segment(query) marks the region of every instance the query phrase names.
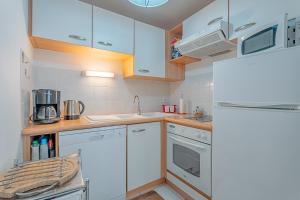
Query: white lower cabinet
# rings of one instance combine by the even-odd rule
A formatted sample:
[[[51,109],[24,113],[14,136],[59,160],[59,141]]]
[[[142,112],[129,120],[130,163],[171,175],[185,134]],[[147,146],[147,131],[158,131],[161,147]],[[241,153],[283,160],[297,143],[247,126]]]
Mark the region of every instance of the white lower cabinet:
[[[125,126],[116,126],[114,127],[109,127],[62,132],[61,131],[59,138],[59,150],[60,156],[69,155],[67,154],[76,153],[79,149],[81,150],[82,164],[82,170],[84,178],[88,178],[90,181],[90,200],[106,200],[125,199],[126,195],[126,130]]]
[[[161,130],[159,121],[158,122],[150,123],[131,125],[128,126],[128,184],[128,191],[135,189],[157,179],[161,178]]]

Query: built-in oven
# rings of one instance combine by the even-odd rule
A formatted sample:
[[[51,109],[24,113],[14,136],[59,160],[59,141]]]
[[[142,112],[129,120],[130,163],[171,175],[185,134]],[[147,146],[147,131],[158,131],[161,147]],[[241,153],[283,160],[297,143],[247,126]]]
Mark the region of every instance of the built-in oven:
[[[210,132],[192,128],[170,123],[168,123],[167,126],[168,133],[167,142],[167,167],[168,171],[177,176],[200,191],[211,197],[211,136]]]

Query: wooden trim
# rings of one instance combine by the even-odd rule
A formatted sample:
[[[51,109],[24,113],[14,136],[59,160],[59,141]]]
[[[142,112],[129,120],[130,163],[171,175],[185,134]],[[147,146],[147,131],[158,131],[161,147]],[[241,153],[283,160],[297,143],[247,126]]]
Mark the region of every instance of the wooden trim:
[[[169,30],[168,32],[174,35],[182,36],[183,28],[183,24],[181,23],[177,25]]]
[[[59,157],[59,132],[56,132],[55,135],[55,156],[58,157]]]
[[[124,61],[124,62],[128,59],[132,57],[132,55],[124,54],[122,53],[105,50],[98,49],[89,47],[90,46],[83,46],[75,44],[73,44],[61,41],[58,41],[50,39],[33,36],[31,36],[32,45],[36,48],[49,50],[67,53],[70,53],[75,54],[80,56],[84,56],[93,59],[104,59],[111,60]]]
[[[126,192],[128,192],[128,126],[126,126]]]
[[[200,123],[194,120],[187,119],[181,118],[165,118],[165,121],[168,122],[177,124],[190,127],[193,128],[204,130],[211,132],[212,132],[212,123],[210,122],[206,122]]]
[[[178,187],[170,181],[167,179],[166,180],[166,184],[169,186],[176,192],[185,200],[195,200],[185,192]]]
[[[126,195],[126,199],[130,199],[135,197],[141,194],[154,189],[156,187],[166,182],[166,179],[165,178],[161,178],[146,184],[133,190],[127,192]]]
[[[163,120],[160,124],[161,126],[161,176],[162,178],[166,178],[167,174],[167,137],[166,124]]]
[[[31,145],[30,136],[23,136],[23,161],[29,161],[31,158],[31,147],[30,149]]]
[[[189,57],[184,55],[181,56],[173,59],[171,59],[170,58],[169,63],[174,64],[183,65],[190,64],[192,63],[201,61],[201,59]]]
[[[172,172],[168,170],[166,171],[182,182],[186,185],[188,186],[195,191],[204,197],[209,200],[211,200],[211,197],[205,193],[194,186],[187,182],[183,179],[177,175]]]
[[[124,79],[128,79],[141,80],[145,80],[160,81],[167,81],[167,80],[166,78],[158,77],[145,76],[137,75],[136,75],[132,74],[134,75],[124,76]]]
[[[32,14],[33,8],[33,0],[28,0],[28,35],[31,36],[32,36],[32,20],[33,18],[32,19],[33,12]]]
[[[171,47],[170,43],[173,35],[174,36],[175,35],[170,32],[171,31],[166,31],[165,36],[165,75],[166,79],[170,81],[170,82],[175,81],[181,81],[185,79],[185,65],[179,64],[173,64],[168,61],[171,60]]]

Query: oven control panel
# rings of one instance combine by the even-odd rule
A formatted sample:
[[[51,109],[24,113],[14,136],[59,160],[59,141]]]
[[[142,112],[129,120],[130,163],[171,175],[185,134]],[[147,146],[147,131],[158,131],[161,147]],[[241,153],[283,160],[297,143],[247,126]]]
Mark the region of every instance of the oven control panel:
[[[202,142],[207,144],[211,144],[211,132],[204,130],[193,128],[176,124],[172,123],[167,123],[167,130],[168,134],[174,134],[191,139]]]

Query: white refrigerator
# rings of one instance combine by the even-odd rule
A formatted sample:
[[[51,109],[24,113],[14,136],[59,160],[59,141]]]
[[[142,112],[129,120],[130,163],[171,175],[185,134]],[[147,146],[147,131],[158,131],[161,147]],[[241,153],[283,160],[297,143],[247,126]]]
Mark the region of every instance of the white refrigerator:
[[[293,48],[284,49],[262,54],[227,60],[215,63],[213,68],[214,84],[214,114],[212,143],[212,200],[300,200],[300,194],[300,78],[300,47]]]

